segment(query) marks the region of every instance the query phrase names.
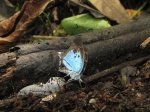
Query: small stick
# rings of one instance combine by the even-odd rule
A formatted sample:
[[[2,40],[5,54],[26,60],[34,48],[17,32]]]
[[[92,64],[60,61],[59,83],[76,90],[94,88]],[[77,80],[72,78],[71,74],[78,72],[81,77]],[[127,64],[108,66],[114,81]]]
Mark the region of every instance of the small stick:
[[[62,38],[60,37],[54,36],[50,36],[38,35],[33,35],[33,38],[38,39],[48,39],[48,40]]]
[[[120,64],[116,66],[114,66],[110,68],[100,72],[87,77],[82,78],[83,82],[85,83],[89,83],[103,77],[111,75],[114,71],[115,72],[128,65],[133,65],[134,66],[142,62],[150,59],[150,56],[145,56],[147,57],[143,57],[135,60],[125,62],[125,63]]]
[[[143,42],[142,43],[140,46],[141,48],[145,48],[147,45],[148,44],[150,43],[150,37],[149,37]]]

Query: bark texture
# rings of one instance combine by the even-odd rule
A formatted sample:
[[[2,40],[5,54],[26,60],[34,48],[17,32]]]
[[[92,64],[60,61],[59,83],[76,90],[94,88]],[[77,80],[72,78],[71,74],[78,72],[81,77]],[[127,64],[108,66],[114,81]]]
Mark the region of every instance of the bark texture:
[[[53,39],[46,42],[30,44],[16,46],[10,49],[10,52],[0,54],[0,95],[1,97],[9,95],[11,93],[20,91],[19,90],[19,89],[29,84],[32,84],[42,80],[42,81],[46,81],[50,78],[48,77],[59,75],[58,70],[58,56],[57,52],[60,51],[65,51],[68,47],[69,49],[70,42],[71,42],[77,37],[81,37],[83,41],[84,46],[88,49],[89,57],[89,58],[88,62],[92,63],[94,59],[96,63],[97,62],[112,57],[121,56],[135,51],[140,50],[140,45],[144,40],[150,36],[150,18],[147,18],[131,22],[129,23],[117,25],[106,29],[95,31],[87,33],[74,36],[64,37]]]

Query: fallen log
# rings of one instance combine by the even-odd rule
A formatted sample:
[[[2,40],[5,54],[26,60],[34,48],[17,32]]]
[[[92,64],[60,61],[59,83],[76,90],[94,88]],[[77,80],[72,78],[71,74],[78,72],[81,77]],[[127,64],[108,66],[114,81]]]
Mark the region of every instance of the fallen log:
[[[47,42],[31,44],[23,45],[19,45],[15,47],[10,49],[10,52],[6,53],[0,54],[0,96],[2,97],[7,96],[14,92],[18,92],[21,88],[27,85],[39,82],[46,81],[52,76],[58,76],[60,75],[58,71],[58,56],[57,52],[59,51],[63,51],[69,47],[70,43],[73,39],[77,37],[81,37],[83,40],[84,46],[88,49],[89,55],[89,62],[91,62],[95,59],[95,62],[102,61],[111,57],[121,56],[122,55],[139,50],[140,50],[140,45],[150,34],[150,18],[146,18],[138,21],[134,21],[126,24],[122,24],[108,28],[103,30],[91,32],[74,36],[72,36],[65,38],[59,38],[48,41]]]
[[[29,44],[23,45],[21,45],[15,46],[19,48],[19,50],[17,50],[17,54],[20,55],[28,54],[30,53],[42,51],[49,50],[56,50],[65,49],[69,48],[70,42],[71,42],[77,37],[81,37],[83,41],[84,45],[86,45],[110,39],[117,37],[124,36],[126,38],[128,37],[129,39],[128,35],[133,35],[135,34],[135,36],[140,37],[140,36],[135,33],[138,32],[139,32],[150,29],[149,28],[150,26],[149,20],[150,22],[150,17],[149,17],[135,21],[124,24],[113,26],[109,28],[104,29],[95,31],[82,34],[79,34],[75,36],[71,36],[58,38],[54,38],[49,41],[44,42],[40,43]],[[148,32],[145,36],[149,35],[149,33]],[[144,37],[144,35],[142,36]]]

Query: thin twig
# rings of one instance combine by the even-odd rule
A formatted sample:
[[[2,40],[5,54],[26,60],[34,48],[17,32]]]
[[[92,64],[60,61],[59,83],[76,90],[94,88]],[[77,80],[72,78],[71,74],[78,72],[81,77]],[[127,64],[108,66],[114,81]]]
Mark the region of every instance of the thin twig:
[[[143,42],[142,42],[140,46],[141,48],[145,48],[150,42],[150,37],[149,37]]]
[[[63,37],[52,36],[49,36],[37,35],[33,35],[33,38],[40,39],[47,39],[49,40],[61,38]]]
[[[125,63],[120,64],[116,66],[114,66],[101,72],[97,73],[87,77],[84,77],[82,80],[84,81],[82,82],[89,83],[103,77],[110,75],[115,72],[128,65],[133,65],[134,66],[142,62],[150,59],[150,56],[145,56],[147,57],[143,57],[135,60],[125,62]]]

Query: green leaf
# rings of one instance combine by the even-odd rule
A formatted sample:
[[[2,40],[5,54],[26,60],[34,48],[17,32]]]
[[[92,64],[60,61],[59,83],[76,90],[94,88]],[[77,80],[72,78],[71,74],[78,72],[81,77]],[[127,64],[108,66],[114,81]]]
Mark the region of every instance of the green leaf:
[[[61,25],[64,29],[67,34],[72,35],[73,35],[86,32],[94,30],[102,29],[105,28],[110,27],[110,24],[108,23],[109,22],[103,19],[98,19],[94,18],[91,16],[87,14],[82,14],[80,15],[79,15],[63,19],[61,23]]]

